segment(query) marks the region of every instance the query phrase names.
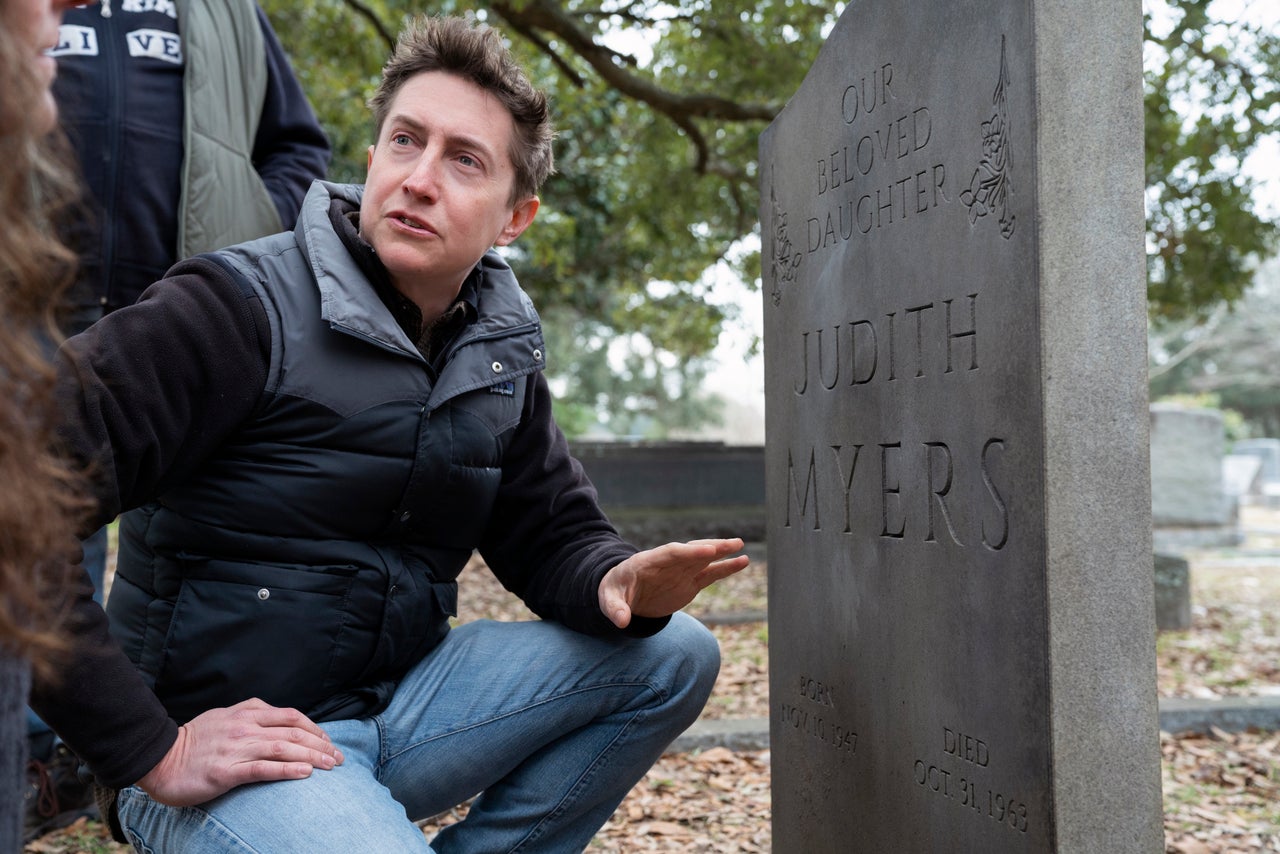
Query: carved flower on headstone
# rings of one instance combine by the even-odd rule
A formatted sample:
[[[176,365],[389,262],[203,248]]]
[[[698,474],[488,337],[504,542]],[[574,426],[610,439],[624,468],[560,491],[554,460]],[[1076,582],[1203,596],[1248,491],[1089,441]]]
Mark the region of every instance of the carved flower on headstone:
[[[1000,171],[1004,166],[1004,159],[1006,147],[1006,139],[1004,131],[1004,123],[1000,115],[996,113],[989,121],[982,123],[983,133],[983,154],[991,163],[993,170]]]
[[[982,159],[976,168],[968,188],[960,194],[961,201],[967,206],[971,225],[975,225],[978,219],[989,214],[998,214],[1000,233],[1007,240],[1014,233],[1015,217],[1009,210],[1009,197],[1012,191],[1010,172],[1009,125],[1007,117],[1007,93],[1008,77],[1004,41],[1002,36],[1000,71],[993,98],[997,109],[988,121],[982,122]]]

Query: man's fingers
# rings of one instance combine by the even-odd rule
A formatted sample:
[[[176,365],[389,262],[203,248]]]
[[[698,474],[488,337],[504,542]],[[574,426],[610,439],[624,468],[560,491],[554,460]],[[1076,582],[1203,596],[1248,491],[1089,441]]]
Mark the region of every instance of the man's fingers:
[[[266,782],[307,778],[314,772],[314,766],[306,762],[276,762],[264,759],[244,764],[238,767],[233,775],[234,781],[230,787],[257,782]]]
[[[271,749],[283,756],[287,742],[312,752],[330,757],[333,761],[327,766],[312,760],[311,765],[318,767],[331,767],[344,761],[341,752],[331,741],[327,733],[320,726],[296,709],[272,706],[257,698],[253,698],[233,707],[238,711],[242,709],[249,712],[262,733],[259,737],[275,739]],[[295,754],[292,759],[298,759]]]
[[[315,723],[296,709],[272,706],[255,698],[239,704],[252,714],[253,720],[261,727],[281,727],[296,728],[300,732],[328,741],[328,734]]]
[[[294,743],[328,755],[336,757],[340,755],[340,750],[330,741],[327,733],[317,727],[313,730],[309,728],[293,726],[286,728],[287,738]]]
[[[614,592],[607,592],[604,597],[603,606],[603,611],[610,621],[618,628],[625,628],[629,625],[631,618],[631,610],[624,597]]]
[[[264,758],[268,761],[286,764],[304,762],[313,767],[328,769],[332,768],[337,762],[337,758],[327,751],[308,748],[282,740],[273,740],[264,745],[260,757],[254,757],[254,761],[260,761]]]
[[[205,802],[237,786],[249,783],[306,778],[316,769],[328,770],[343,762],[343,755],[319,726],[296,710],[273,707],[257,698],[226,708],[209,710],[179,728],[179,737],[166,756],[137,783],[159,802],[175,806],[188,806]]]
[[[746,567],[749,563],[749,559],[745,556],[733,557],[714,562],[698,573],[698,581],[703,588],[715,582],[731,576]]]
[[[283,728],[264,728],[259,738],[265,740],[264,751],[272,759],[278,761],[307,761],[313,766],[327,769],[341,763],[343,758],[340,750],[329,741],[326,735],[322,738],[305,729],[298,727],[287,727]]]
[[[730,538],[726,539],[701,539],[689,541],[686,545],[697,546],[710,546],[716,550],[716,552],[723,554],[728,554],[739,551],[744,547],[744,541],[740,538]]]
[[[749,562],[747,557],[732,557],[725,560],[713,562],[698,573],[698,583],[701,589],[714,584],[744,569]]]

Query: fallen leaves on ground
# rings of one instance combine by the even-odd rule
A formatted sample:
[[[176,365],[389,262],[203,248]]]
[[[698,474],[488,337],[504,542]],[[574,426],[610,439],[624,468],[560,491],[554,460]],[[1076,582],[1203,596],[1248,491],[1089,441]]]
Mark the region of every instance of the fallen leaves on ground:
[[[1216,730],[1208,734],[1161,735],[1166,847],[1168,854],[1236,854],[1240,852],[1280,852],[1280,734],[1272,732],[1228,733]]]
[[[664,756],[628,796],[592,842],[589,852],[634,852],[638,851],[691,852],[767,852],[771,848],[769,755],[767,751],[738,753],[716,746],[700,753]]]
[[[592,854],[629,854],[633,852],[658,851],[673,854],[718,854],[722,852],[767,852],[771,849],[769,751],[735,752],[719,746],[698,753],[664,755],[632,790],[586,850]],[[443,827],[466,818],[465,805],[421,826],[428,840]]]

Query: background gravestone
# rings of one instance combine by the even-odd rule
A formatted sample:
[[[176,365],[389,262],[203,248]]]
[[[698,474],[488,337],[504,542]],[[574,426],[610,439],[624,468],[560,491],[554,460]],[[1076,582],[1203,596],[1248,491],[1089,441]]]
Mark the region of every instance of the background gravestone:
[[[1157,631],[1188,631],[1192,624],[1190,582],[1190,565],[1188,560],[1178,555],[1156,552],[1154,556],[1155,612]]]
[[[1280,440],[1273,438],[1259,438],[1234,442],[1231,458],[1250,457],[1256,460],[1260,469],[1257,473],[1256,482],[1247,484],[1253,491],[1245,491],[1242,495],[1251,501],[1265,504],[1272,507],[1280,506]]]
[[[1180,548],[1237,545],[1244,539],[1239,524],[1238,501],[1227,493],[1224,481],[1225,430],[1222,413],[1217,410],[1185,407],[1168,403],[1157,403],[1150,406],[1150,439],[1153,539],[1154,549],[1175,551]]]
[[[1150,852],[1163,851],[1155,673],[1145,328],[1141,15],[1138,1],[1014,2],[868,0],[849,3],[798,93],[760,139],[764,263],[773,844],[785,852]]]

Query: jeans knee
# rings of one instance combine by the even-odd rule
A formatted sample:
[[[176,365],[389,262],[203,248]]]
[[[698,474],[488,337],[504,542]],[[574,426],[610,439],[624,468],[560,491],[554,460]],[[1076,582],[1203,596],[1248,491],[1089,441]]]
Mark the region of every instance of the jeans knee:
[[[721,656],[718,640],[712,632],[698,620],[678,611],[660,635],[668,635],[668,650],[672,661],[679,661],[676,690],[689,693],[700,705],[710,694],[719,672]]]

